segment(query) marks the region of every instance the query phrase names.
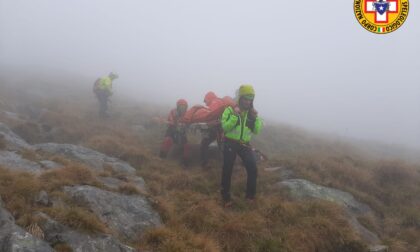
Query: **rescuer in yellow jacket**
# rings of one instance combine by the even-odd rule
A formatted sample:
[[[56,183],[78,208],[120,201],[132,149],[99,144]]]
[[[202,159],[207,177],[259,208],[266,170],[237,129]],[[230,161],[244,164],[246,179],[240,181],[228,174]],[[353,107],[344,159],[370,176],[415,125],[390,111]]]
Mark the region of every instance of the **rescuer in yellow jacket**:
[[[223,198],[224,206],[228,207],[232,204],[230,195],[231,179],[233,167],[237,154],[240,156],[246,168],[247,175],[246,198],[251,201],[255,200],[256,190],[257,171],[256,158],[249,143],[253,134],[258,134],[262,128],[262,122],[253,106],[253,102],[255,97],[255,93],[254,88],[250,85],[241,85],[238,91],[237,98],[237,105],[233,107],[231,106],[226,108],[223,113],[221,119],[221,123],[224,133],[224,135],[222,181],[221,180],[222,189],[221,193]]]
[[[112,88],[113,80],[117,79],[118,75],[112,72],[109,75],[104,77],[100,78],[95,82],[93,90],[99,102],[99,116],[102,117],[106,117],[109,115],[107,114],[109,98],[112,94]]]

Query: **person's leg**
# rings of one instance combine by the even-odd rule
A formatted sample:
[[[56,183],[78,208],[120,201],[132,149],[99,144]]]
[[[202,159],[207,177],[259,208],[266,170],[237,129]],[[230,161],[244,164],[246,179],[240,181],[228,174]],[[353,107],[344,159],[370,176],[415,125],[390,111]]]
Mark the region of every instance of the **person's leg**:
[[[257,171],[257,167],[255,154],[254,153],[250,147],[245,146],[241,146],[239,149],[238,154],[241,158],[245,166],[247,173],[246,195],[247,200],[248,199],[254,199],[256,194]]]
[[[108,94],[104,94],[103,107],[103,112],[106,118],[107,116],[108,118],[108,108],[109,96]]]
[[[223,159],[222,175],[222,179],[221,184],[222,188],[221,192],[223,201],[228,203],[231,199],[230,195],[231,179],[234,164],[236,157],[236,150],[235,145],[226,141],[224,144]]]
[[[182,161],[185,166],[189,165],[190,161],[190,147],[188,143],[188,140],[185,134],[184,136],[183,134],[181,143],[182,141],[183,152]]]
[[[160,152],[159,156],[162,158],[166,158],[172,146],[174,141],[172,136],[173,130],[169,127],[166,132],[165,137],[162,143],[160,148]]]
[[[106,113],[106,98],[103,92],[102,91],[98,91],[97,96],[99,104],[99,116],[101,117],[105,117]]]

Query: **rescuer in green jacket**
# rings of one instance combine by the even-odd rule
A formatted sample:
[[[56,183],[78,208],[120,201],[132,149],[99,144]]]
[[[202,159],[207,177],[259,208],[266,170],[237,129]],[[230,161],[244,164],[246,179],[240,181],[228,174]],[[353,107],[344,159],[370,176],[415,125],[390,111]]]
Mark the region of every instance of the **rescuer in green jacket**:
[[[233,167],[237,155],[239,155],[245,166],[247,173],[246,198],[251,201],[255,200],[256,190],[257,171],[256,158],[249,143],[251,139],[252,134],[257,134],[261,131],[262,125],[262,121],[258,116],[257,112],[253,107],[253,103],[255,95],[255,91],[251,85],[241,85],[238,91],[237,100],[238,105],[234,107],[227,107],[222,114],[221,123],[224,133],[223,164],[221,186],[222,184],[222,190],[221,192],[225,208],[228,207],[232,204],[230,195],[231,179]]]
[[[93,90],[99,102],[99,116],[102,117],[108,117],[107,111],[108,109],[108,105],[109,99],[112,94],[112,88],[113,80],[117,79],[118,75],[115,73],[111,72],[108,76],[105,76],[101,78],[97,79],[94,85]]]

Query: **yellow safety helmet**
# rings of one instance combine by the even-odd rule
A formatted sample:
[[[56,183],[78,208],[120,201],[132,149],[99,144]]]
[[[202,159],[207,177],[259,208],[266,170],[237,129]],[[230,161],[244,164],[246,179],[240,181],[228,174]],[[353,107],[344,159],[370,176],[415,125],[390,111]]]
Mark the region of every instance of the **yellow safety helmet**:
[[[255,91],[252,85],[248,84],[244,84],[243,86],[242,84],[237,92],[237,100],[242,97],[245,97],[253,99],[255,96]]]

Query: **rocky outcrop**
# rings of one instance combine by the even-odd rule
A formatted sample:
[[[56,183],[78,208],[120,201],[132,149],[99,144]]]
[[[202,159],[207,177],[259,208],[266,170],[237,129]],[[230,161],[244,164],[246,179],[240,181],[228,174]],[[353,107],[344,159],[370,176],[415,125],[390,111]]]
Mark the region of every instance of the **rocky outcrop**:
[[[47,241],[51,244],[59,244],[63,243],[70,247],[74,252],[135,252],[136,250],[119,242],[118,240],[113,237],[109,235],[99,234],[87,234],[78,232],[67,227],[55,221],[48,216],[42,213],[37,214],[41,218],[40,226],[44,232],[46,241]]]
[[[138,195],[125,195],[113,192],[102,190],[95,187],[85,185],[83,186],[65,187],[64,191],[74,199],[78,203],[86,206],[100,218],[111,230],[115,231],[121,235],[126,239],[131,240],[137,239],[139,234],[143,232],[147,229],[161,225],[161,221],[158,213],[154,211],[146,198]]]
[[[0,201],[0,251],[5,252],[53,252],[53,249],[45,242],[36,238],[15,224],[13,216],[7,211],[3,207]]]
[[[387,252],[389,251],[387,246],[381,245],[373,245],[375,246],[370,246],[369,251],[370,252]]]
[[[17,135],[8,127],[4,124],[0,122],[0,136],[5,145],[5,149],[11,151],[16,151],[24,149],[31,149],[32,147],[27,142]]]
[[[138,193],[145,193],[145,183],[143,179],[135,175],[135,169],[127,163],[85,147],[69,144],[46,143],[44,144],[30,145],[0,122],[0,166],[12,170],[33,173],[39,175],[48,170],[62,168],[62,165],[48,159],[48,155],[59,155],[85,165],[90,169],[97,172],[112,170],[111,174],[118,175],[117,178],[111,177],[97,177],[109,191],[86,185],[82,186],[65,187],[61,189],[72,198],[75,202],[88,208],[112,231],[112,235],[106,234],[92,234],[70,228],[54,220],[42,213],[37,214],[42,221],[34,224],[45,240],[40,240],[16,225],[12,216],[0,206],[0,252],[48,252],[54,250],[50,247],[56,244],[65,244],[76,252],[133,252],[137,250],[119,242],[117,236],[126,240],[136,241],[145,230],[161,225],[161,220],[159,215],[152,207],[146,198]],[[58,199],[51,198],[46,191],[40,191],[34,199],[38,205],[46,207],[54,206],[67,207],[67,203]],[[34,161],[26,159],[21,153],[27,150],[31,153]],[[111,191],[124,191],[128,195]]]
[[[42,168],[46,170],[50,170],[54,169],[63,168],[63,165],[57,163],[53,161],[47,160],[43,160],[39,162],[42,166]]]
[[[364,215],[373,214],[373,212],[369,206],[358,201],[349,193],[315,184],[309,181],[302,179],[289,179],[284,181],[279,182],[278,185],[282,187],[287,187],[290,191],[291,196],[298,199],[306,199],[311,198],[324,200],[332,202],[343,207],[348,216],[348,220],[351,225],[364,241],[370,245],[370,251],[387,251],[387,246],[377,245],[381,242],[377,235],[367,229],[358,222],[357,218]]]
[[[62,155],[67,158],[72,159],[79,162],[84,164],[100,172],[104,170],[105,167],[109,167],[113,169],[113,171],[120,173],[131,174],[135,174],[135,169],[127,163],[115,158],[107,156],[101,153],[85,147],[69,144],[47,143],[45,144],[40,144],[34,145],[37,151],[41,151],[52,154]]]
[[[358,214],[363,214],[371,211],[371,209],[365,204],[358,202],[350,193],[344,192],[339,190],[318,185],[306,180],[302,179],[291,179],[282,181],[278,184],[286,186],[289,188],[292,195],[297,198],[315,198],[330,201],[342,206],[347,210],[353,213]]]
[[[100,177],[97,179],[101,182],[107,187],[114,190],[117,190],[124,186],[128,184],[134,186],[137,191],[140,192],[145,192],[146,190],[145,184],[144,180],[140,177],[136,176],[130,176],[132,177],[128,177],[123,180],[117,178],[111,177]]]
[[[38,163],[25,159],[20,155],[14,152],[6,151],[0,151],[0,166],[16,171],[22,171],[32,173],[39,173],[42,169],[40,165]]]

